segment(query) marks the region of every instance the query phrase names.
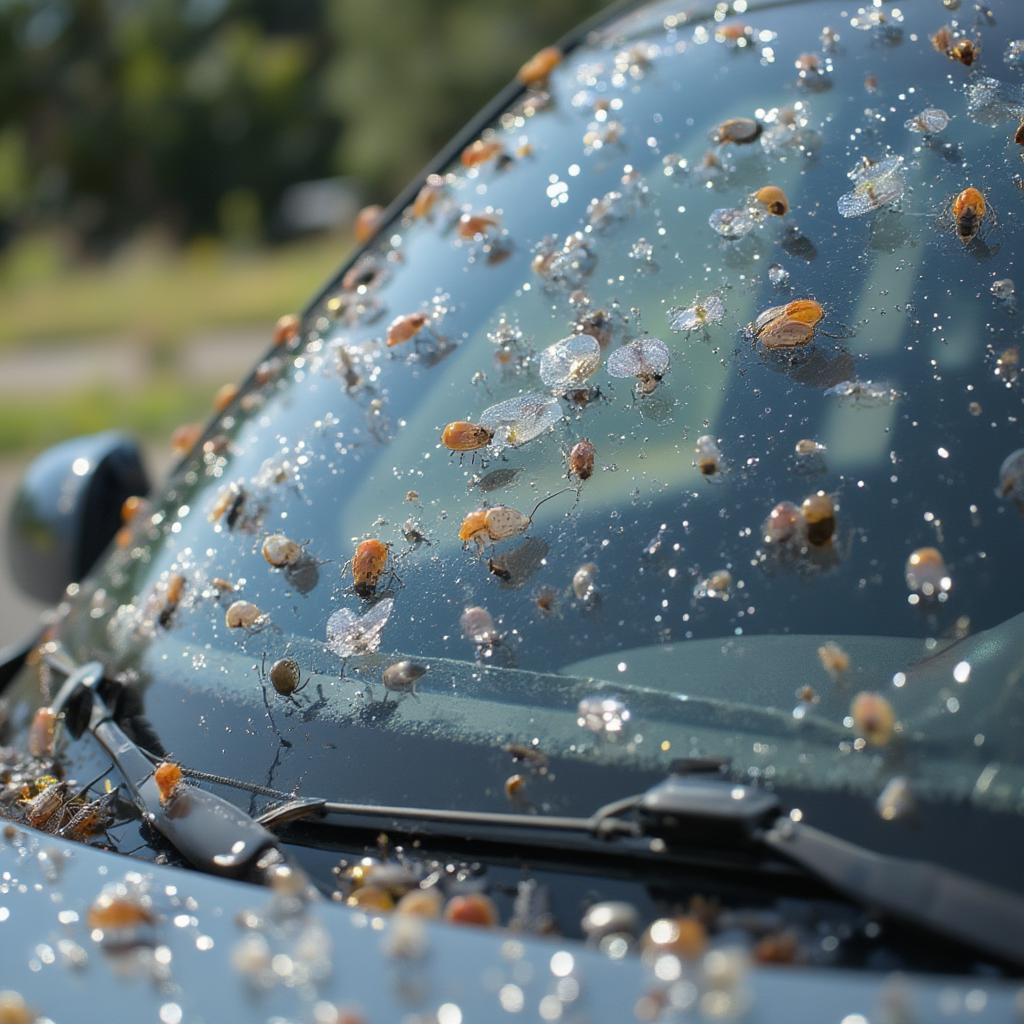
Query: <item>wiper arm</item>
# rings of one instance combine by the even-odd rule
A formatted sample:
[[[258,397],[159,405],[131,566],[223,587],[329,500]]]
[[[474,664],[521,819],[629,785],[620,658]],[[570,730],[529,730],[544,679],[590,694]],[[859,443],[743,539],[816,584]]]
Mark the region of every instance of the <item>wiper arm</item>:
[[[750,786],[734,784],[719,773],[710,776],[698,769],[696,773],[673,775],[646,792],[605,806],[586,818],[368,805],[313,799],[288,801],[257,819],[269,829],[312,818],[387,819],[394,831],[428,832],[465,838],[498,831],[519,841],[521,848],[554,844],[565,854],[575,845],[561,838],[589,840],[580,857],[593,848],[593,840],[607,840],[607,852],[637,853],[639,841],[646,856],[687,852],[697,849],[769,851],[867,909],[971,947],[1022,969],[1024,962],[1024,898],[932,863],[881,854],[787,816],[775,794]]]
[[[285,860],[274,836],[232,803],[198,787],[183,787],[164,800],[154,777],[155,767],[145,751],[120,728],[99,689],[105,678],[104,668],[96,661],[77,666],[64,652],[58,651],[46,655],[48,667],[67,677],[51,705],[56,714],[63,714],[68,731],[77,738],[87,731],[107,754],[124,779],[127,788],[144,821],[162,835],[192,866],[208,873],[265,882],[271,870]]]

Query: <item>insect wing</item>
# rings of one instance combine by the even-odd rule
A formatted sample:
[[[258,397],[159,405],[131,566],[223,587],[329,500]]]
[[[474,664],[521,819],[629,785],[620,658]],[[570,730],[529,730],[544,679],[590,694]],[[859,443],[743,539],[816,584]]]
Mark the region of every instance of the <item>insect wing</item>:
[[[557,398],[539,393],[533,393],[498,403],[484,411],[480,417],[480,423],[495,434],[494,443],[498,446],[505,444],[516,446],[524,444],[538,436],[562,419],[562,411]]]
[[[565,389],[580,385],[596,371],[600,364],[600,346],[596,339],[588,334],[579,334],[561,340],[546,348],[540,357],[540,377],[548,387]]]

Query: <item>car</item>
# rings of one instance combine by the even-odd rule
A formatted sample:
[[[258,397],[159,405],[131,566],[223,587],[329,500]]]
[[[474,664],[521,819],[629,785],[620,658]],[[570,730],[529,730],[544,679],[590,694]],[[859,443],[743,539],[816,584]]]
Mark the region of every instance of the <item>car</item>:
[[[298,316],[283,316],[256,367],[152,492],[134,444],[117,432],[63,443],[30,468],[10,514],[9,562],[19,583],[54,606],[37,634],[4,655],[0,864],[1,1019],[403,1021],[547,1020],[1008,1021],[1024,1013],[1022,590],[1024,479],[1017,295],[1024,103],[1024,9],[1017,3],[670,2],[618,8],[538,56],[375,222],[375,232]]]

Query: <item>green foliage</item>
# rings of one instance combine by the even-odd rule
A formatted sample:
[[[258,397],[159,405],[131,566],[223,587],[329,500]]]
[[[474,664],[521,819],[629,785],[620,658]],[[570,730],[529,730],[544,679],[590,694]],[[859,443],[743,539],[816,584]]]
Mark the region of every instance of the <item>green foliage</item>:
[[[0,235],[57,226],[88,249],[101,250],[156,222],[178,240],[221,230],[240,241],[270,234],[282,190],[294,182],[339,174],[359,178],[371,199],[386,200],[512,75],[523,60],[601,5],[597,0],[524,3],[520,0],[298,0],[8,0],[0,6]]]

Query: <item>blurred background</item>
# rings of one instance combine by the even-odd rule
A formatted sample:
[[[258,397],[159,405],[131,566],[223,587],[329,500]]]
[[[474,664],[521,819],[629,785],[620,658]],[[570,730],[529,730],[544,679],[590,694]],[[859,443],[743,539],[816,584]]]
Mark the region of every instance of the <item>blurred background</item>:
[[[267,346],[275,318],[300,307],[347,255],[356,211],[366,203],[386,203],[533,53],[603,6],[603,0],[301,0],[0,0],[0,507],[4,512],[24,464],[49,444],[68,436],[119,426],[142,436],[157,474],[170,463],[167,435],[179,423],[207,416],[217,387],[242,375]],[[23,635],[37,611],[12,592],[5,568],[0,570],[0,643]]]

